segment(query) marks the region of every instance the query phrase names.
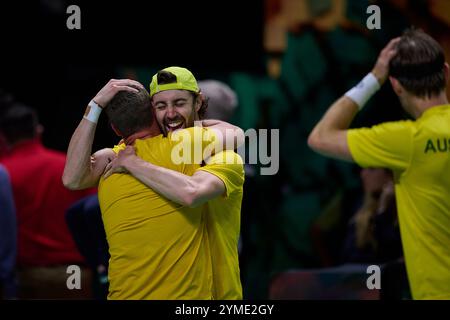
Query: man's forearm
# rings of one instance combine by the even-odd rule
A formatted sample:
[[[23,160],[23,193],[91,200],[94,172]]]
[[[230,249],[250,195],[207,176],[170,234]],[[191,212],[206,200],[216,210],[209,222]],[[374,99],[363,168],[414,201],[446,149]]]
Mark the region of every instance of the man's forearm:
[[[323,117],[314,128],[308,139],[308,144],[311,148],[320,153],[327,156],[335,156],[338,154],[346,154],[340,151],[347,148],[346,143],[346,138],[347,130],[358,111],[358,107],[356,103],[346,96],[341,96],[328,110]],[[340,156],[341,159],[346,160],[352,160],[349,156]]]
[[[343,130],[347,130],[358,110],[362,108],[366,102],[384,83],[389,73],[389,62],[395,53],[395,47],[400,38],[395,38],[384,48],[371,72],[356,86],[350,90],[342,97],[335,102],[329,109],[313,130],[308,140],[321,140],[330,138],[330,133],[332,134]]]
[[[315,127],[308,138],[308,145],[314,150],[324,155],[340,159],[352,161],[353,159],[350,149],[347,142],[347,131],[355,115],[386,80],[389,74],[389,62],[396,53],[396,47],[401,38],[395,38],[382,50],[372,71],[363,78],[358,85],[347,91],[345,95],[336,101],[329,109],[324,116]]]
[[[323,117],[318,123],[314,129],[313,128],[312,134],[322,135],[341,130],[347,130],[358,111],[358,105],[349,98],[345,96],[342,96],[329,108]]]
[[[69,144],[63,176],[63,184],[70,189],[82,189],[92,186],[91,167],[90,159],[92,151],[92,147],[96,128],[96,124],[83,118],[72,136]]]
[[[125,167],[127,171],[137,179],[147,186],[153,189],[154,191],[168,199],[184,206],[190,206],[193,204],[193,200],[197,191],[196,184],[191,178],[191,177],[175,171],[154,165],[145,161],[138,157],[134,157],[133,161],[129,161]]]

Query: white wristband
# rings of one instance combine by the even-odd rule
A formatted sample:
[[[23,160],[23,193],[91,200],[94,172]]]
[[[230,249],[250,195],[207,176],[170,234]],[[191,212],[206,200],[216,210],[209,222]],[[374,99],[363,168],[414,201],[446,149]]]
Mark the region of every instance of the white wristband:
[[[91,100],[88,105],[88,106],[84,115],[84,118],[89,121],[95,123],[97,123],[100,115],[102,111],[102,109],[95,101]]]
[[[369,73],[354,87],[345,93],[345,95],[354,101],[358,106],[360,111],[361,110],[374,93],[380,89],[380,85],[376,77],[371,73]]]

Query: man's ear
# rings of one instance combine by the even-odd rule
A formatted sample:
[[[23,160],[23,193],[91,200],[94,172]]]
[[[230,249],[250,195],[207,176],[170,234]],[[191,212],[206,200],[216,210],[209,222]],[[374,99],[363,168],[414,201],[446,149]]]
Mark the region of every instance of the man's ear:
[[[389,79],[392,87],[394,91],[398,96],[402,94],[404,90],[404,89],[400,83],[397,79],[391,76],[390,75]]]
[[[110,123],[112,129],[116,134],[117,136],[121,137],[123,136],[119,130],[111,123],[111,125]]]
[[[202,105],[205,98],[201,92],[196,96],[195,103],[195,110],[197,113],[200,109]]]

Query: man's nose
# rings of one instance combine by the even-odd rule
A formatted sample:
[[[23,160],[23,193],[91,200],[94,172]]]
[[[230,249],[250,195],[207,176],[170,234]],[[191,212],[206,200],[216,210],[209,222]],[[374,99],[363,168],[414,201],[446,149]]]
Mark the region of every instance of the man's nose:
[[[172,118],[176,117],[176,115],[175,108],[172,106],[168,106],[167,111],[167,116],[168,118]]]

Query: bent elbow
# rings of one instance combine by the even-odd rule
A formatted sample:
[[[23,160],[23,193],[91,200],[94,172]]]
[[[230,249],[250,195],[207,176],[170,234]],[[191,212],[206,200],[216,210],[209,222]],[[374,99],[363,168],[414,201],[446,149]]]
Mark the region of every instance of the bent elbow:
[[[190,195],[185,197],[184,197],[181,204],[186,207],[193,208],[197,207],[199,206],[198,199],[194,196]]]
[[[62,181],[65,188],[71,190],[78,190],[78,186],[74,183],[70,181],[68,181],[64,179]]]
[[[76,191],[77,190],[82,190],[80,182],[75,179],[64,173],[63,172],[62,181],[64,187],[70,190]]]
[[[186,192],[182,198],[182,205],[187,207],[192,208],[198,207],[201,203],[198,191],[197,190],[195,187],[192,187]]]
[[[70,190],[78,190],[78,186],[75,182],[63,175],[62,180],[62,184],[63,182],[64,187]]]
[[[308,146],[313,150],[316,151],[320,150],[321,142],[320,138],[319,138],[318,134],[313,131],[308,137],[307,142]]]
[[[329,139],[325,138],[323,135],[316,132],[312,132],[308,138],[307,142],[309,147],[314,151],[319,154],[327,156],[332,149],[333,147],[334,146],[330,145]]]

